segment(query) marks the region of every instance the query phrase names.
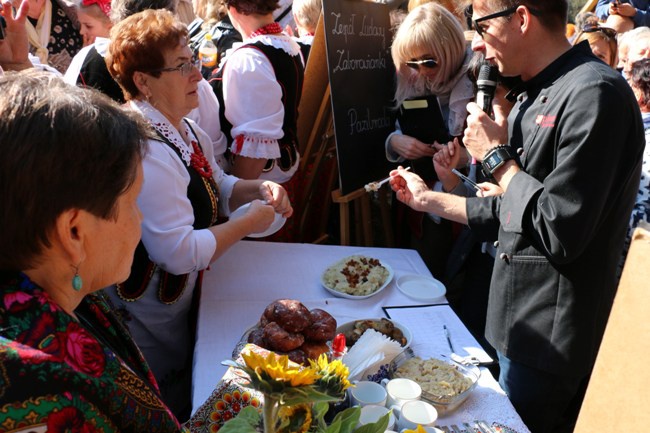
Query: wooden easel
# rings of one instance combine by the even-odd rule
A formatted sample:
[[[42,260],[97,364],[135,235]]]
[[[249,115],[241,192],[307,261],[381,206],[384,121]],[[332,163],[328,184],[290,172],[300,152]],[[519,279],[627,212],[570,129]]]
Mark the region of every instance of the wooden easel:
[[[302,98],[299,108],[298,131],[301,158],[300,171],[303,175],[303,188],[300,200],[301,212],[299,226],[300,240],[318,243],[324,242],[327,238],[326,229],[330,206],[329,197],[318,196],[322,192],[330,193],[337,178],[336,153],[336,145],[331,104],[331,97],[327,69],[327,55],[325,43],[323,18],[321,14],[306,68]],[[331,200],[339,205],[340,225],[340,244],[350,246],[350,202],[354,206],[356,242],[361,245],[373,246],[371,206],[369,194],[362,188],[349,194],[341,195],[339,188],[331,192]],[[387,198],[386,187],[379,190],[381,218],[385,233],[387,246],[392,247],[394,243]],[[315,225],[318,235],[313,239],[306,239],[304,235],[310,225]]]
[[[327,239],[326,229],[330,206],[329,196],[324,201],[316,195],[324,189],[328,195],[336,178],[336,149],[331,107],[325,43],[323,18],[321,14],[306,68],[302,96],[299,108],[300,115],[298,119],[298,138],[301,156],[300,171],[303,176],[303,188],[300,200],[301,212],[299,224],[300,241],[320,243]],[[310,227],[316,225],[316,236],[311,236],[307,233],[315,231]]]

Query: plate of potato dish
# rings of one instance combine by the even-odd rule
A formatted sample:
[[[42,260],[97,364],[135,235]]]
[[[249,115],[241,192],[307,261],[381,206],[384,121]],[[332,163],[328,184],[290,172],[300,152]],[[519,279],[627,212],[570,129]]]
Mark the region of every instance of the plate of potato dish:
[[[340,260],[326,269],[321,278],[321,283],[326,290],[335,296],[350,299],[366,299],[379,293],[387,287],[391,281],[394,274],[392,268],[387,264],[375,258],[362,255],[351,255]]]

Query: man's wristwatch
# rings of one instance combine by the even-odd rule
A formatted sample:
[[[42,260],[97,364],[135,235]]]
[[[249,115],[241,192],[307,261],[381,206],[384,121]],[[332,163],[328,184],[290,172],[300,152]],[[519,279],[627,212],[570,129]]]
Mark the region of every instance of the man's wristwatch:
[[[509,160],[517,160],[518,156],[511,146],[503,144],[490,149],[484,156],[482,163],[483,170],[486,175],[492,176],[495,171]]]

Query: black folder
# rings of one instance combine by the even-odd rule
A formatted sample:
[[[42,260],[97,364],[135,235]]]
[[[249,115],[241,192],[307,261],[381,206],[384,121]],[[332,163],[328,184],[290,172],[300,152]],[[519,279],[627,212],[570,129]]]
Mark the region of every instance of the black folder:
[[[438,99],[435,95],[406,99],[400,106],[398,113],[398,121],[403,134],[413,137],[426,144],[431,144],[435,141],[441,144],[447,143],[450,139],[450,137],[440,106]],[[424,179],[436,179],[432,161],[427,158],[421,158],[420,160],[412,161],[414,172],[418,173]]]

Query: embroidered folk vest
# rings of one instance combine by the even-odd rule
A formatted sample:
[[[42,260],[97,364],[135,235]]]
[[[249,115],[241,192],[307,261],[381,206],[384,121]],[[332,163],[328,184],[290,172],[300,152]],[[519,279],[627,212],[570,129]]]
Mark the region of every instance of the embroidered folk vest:
[[[279,140],[281,155],[279,159],[268,161],[265,170],[270,169],[275,162],[284,170],[290,169],[297,159],[298,150],[297,131],[298,106],[300,101],[304,76],[304,71],[300,54],[293,56],[289,55],[281,49],[266,45],[259,41],[244,45],[240,48],[246,47],[256,49],[265,55],[269,60],[274,70],[276,78],[282,89],[282,101],[284,108],[283,130],[284,136]],[[232,124],[225,118],[225,105],[223,97],[223,89],[222,80],[225,64],[214,73],[210,82],[220,103],[220,117],[221,127],[228,141],[228,150],[230,151],[234,140],[231,136]]]
[[[194,216],[193,228],[198,230],[210,227],[216,223],[218,215],[218,201],[219,191],[215,179],[202,177],[197,170],[190,166],[186,166],[190,179],[187,191],[187,196],[192,205]],[[136,249],[130,277],[126,282],[117,285],[117,294],[125,301],[132,302],[142,297],[158,266],[150,260],[144,245],[141,240]],[[180,298],[187,284],[188,274],[176,275],[167,272],[160,269],[160,279],[158,289],[158,296],[160,301],[166,304],[172,304]],[[154,139],[168,145],[178,156],[182,160],[181,152],[170,141],[157,131],[157,135]],[[197,137],[191,126],[187,123],[194,136]]]

